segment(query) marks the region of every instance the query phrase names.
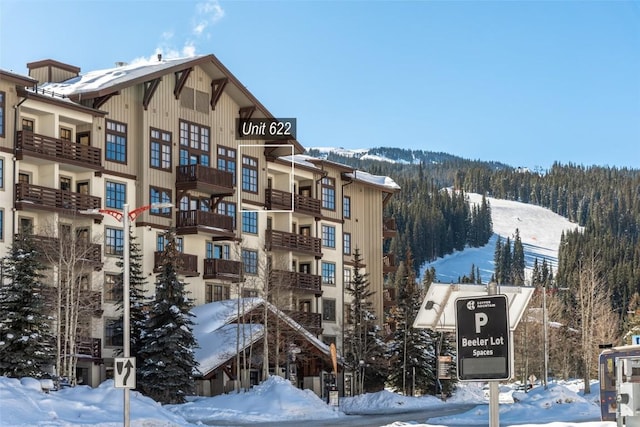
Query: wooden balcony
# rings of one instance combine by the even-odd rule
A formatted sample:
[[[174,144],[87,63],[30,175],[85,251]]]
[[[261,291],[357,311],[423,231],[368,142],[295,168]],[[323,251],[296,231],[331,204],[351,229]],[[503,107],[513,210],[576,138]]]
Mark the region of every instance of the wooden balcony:
[[[392,238],[397,236],[397,228],[395,218],[384,218],[383,221],[383,238]]]
[[[267,230],[266,235],[266,246],[268,251],[277,250],[294,251],[312,255],[318,259],[322,257],[321,246],[321,240],[322,239],[293,233],[284,232],[275,230]]]
[[[188,277],[197,277],[199,274],[197,268],[197,256],[188,254],[180,254],[179,258],[180,260],[180,264],[178,267],[178,274]],[[162,265],[163,257],[164,252],[160,251],[156,251],[154,254],[154,273],[159,273]]]
[[[234,194],[234,190],[233,173],[197,164],[191,165],[181,165],[176,167],[176,189],[179,192],[185,190],[194,190],[217,196],[229,196]]]
[[[102,163],[102,152],[100,148],[88,146],[65,140],[38,134],[28,131],[23,130],[17,132],[16,151],[16,158],[21,161],[24,155],[45,159],[60,163],[68,163],[85,169],[100,170],[103,168]]]
[[[283,312],[306,329],[308,331],[315,335],[320,335],[322,332],[322,319],[320,313],[314,313],[308,312],[287,310],[283,310]]]
[[[25,183],[16,183],[16,197],[15,206],[17,210],[39,210],[54,211],[65,214],[76,215],[79,211],[97,209],[101,209],[101,198],[84,194]]]
[[[76,341],[76,347],[75,352],[76,354],[83,355],[82,360],[87,360],[86,356],[89,356],[89,358],[94,364],[99,365],[103,363],[102,356],[102,342],[100,338],[89,337],[85,337],[81,336]]]
[[[292,206],[292,197],[294,202],[293,207],[295,213],[305,214],[320,218],[321,210],[321,201],[317,199],[270,188],[267,188],[265,195],[265,207],[269,210],[291,210]]]
[[[90,243],[82,241],[75,241],[76,247],[71,249],[66,239],[62,241],[58,238],[54,237],[39,235],[30,235],[30,238],[36,248],[43,253],[47,254],[46,259],[59,261],[60,257],[65,258],[77,257],[76,268],[80,267],[80,262],[87,262],[90,266],[96,270],[101,270],[103,265],[102,256],[102,248],[100,244]],[[72,249],[75,253],[65,256],[65,251],[71,251]]]
[[[384,288],[383,291],[383,307],[385,308],[392,307],[397,305],[396,288]]]
[[[383,273],[391,273],[396,271],[397,270],[397,266],[395,262],[395,258],[394,254],[387,253],[383,255]]]
[[[272,270],[270,277],[269,284],[271,288],[277,287],[281,289],[287,289],[296,290],[309,293],[313,293],[317,296],[322,296],[321,283],[321,276],[317,275],[281,270]]]
[[[211,234],[213,240],[230,240],[235,238],[233,217],[212,212],[199,210],[190,210],[186,211],[176,211],[176,231],[179,235],[204,233],[205,234]]]
[[[217,279],[231,281],[235,283],[239,282],[243,280],[243,265],[241,261],[236,261],[224,259],[212,259],[208,258],[204,260],[203,279]]]

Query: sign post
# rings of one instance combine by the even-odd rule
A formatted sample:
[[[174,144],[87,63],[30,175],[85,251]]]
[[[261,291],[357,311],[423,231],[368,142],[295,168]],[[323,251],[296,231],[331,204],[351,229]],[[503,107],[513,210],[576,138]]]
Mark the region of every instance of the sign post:
[[[508,307],[507,297],[503,295],[489,295],[485,296],[458,298],[456,304],[457,337],[458,357],[458,376],[461,381],[500,380],[510,379],[510,361]]]

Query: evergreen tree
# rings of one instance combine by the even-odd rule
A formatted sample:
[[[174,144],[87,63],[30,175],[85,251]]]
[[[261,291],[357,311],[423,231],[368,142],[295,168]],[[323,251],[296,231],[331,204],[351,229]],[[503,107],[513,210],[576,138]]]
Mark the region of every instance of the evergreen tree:
[[[511,266],[511,284],[518,286],[523,286],[525,278],[525,263],[524,250],[522,242],[520,236],[519,229],[516,229],[514,242],[513,249],[513,256]]]
[[[401,262],[396,275],[396,286],[398,290],[398,305],[394,309],[392,315],[396,328],[390,341],[387,356],[394,368],[388,380],[389,385],[406,395],[414,395],[418,392],[423,393],[434,392],[436,388],[437,373],[435,372],[436,364],[436,349],[433,335],[426,329],[413,328],[413,323],[422,303],[422,294],[417,284],[413,270],[407,267],[413,261],[409,252],[405,261]]]
[[[197,370],[197,362],[194,357],[194,349],[198,346],[192,331],[191,309],[194,303],[187,296],[184,283],[179,280],[177,272],[181,264],[174,231],[170,229],[165,235],[166,245],[162,255],[163,261],[157,276],[156,291],[144,329],[141,335],[139,357],[142,362],[139,375],[140,380],[139,387],[146,395],[161,403],[184,403],[187,395],[193,394],[195,390],[194,375]]]
[[[148,314],[144,291],[147,281],[142,268],[143,256],[140,246],[135,240],[137,238],[130,233],[130,249],[129,262],[130,266],[129,281],[130,328],[130,346],[131,356],[136,357],[136,366],[141,366],[142,361],[138,356],[141,346],[141,336],[145,328],[145,324]],[[123,319],[121,315],[118,319],[114,320],[114,337],[117,342],[122,342],[123,336]],[[123,289],[123,274],[119,274],[117,284],[122,292]],[[119,312],[123,312],[123,299],[119,299],[117,303],[117,308]],[[122,349],[118,348],[113,352],[117,355],[122,355]],[[121,259],[116,265],[121,268],[125,266]]]
[[[499,285],[501,282],[499,281],[503,274],[502,267],[503,269],[503,264],[502,260],[503,256],[503,249],[502,240],[499,234],[495,245],[494,256],[494,274],[492,277],[491,281],[496,281]]]
[[[345,332],[345,340],[348,344],[346,359],[347,363],[356,374],[357,389],[362,393],[366,390],[378,390],[383,388],[386,379],[388,367],[384,358],[384,344],[379,334],[380,330],[376,323],[376,317],[373,311],[372,298],[374,294],[370,289],[370,284],[367,278],[368,274],[362,272],[363,264],[359,248],[355,248],[353,257],[354,271],[352,279],[346,286],[346,292],[351,298],[348,315],[349,324]]]
[[[8,258],[3,266],[3,276],[0,285],[0,375],[19,378],[28,376],[38,378],[43,376],[47,368],[53,365],[55,358],[54,340],[50,331],[50,319],[46,314],[45,298],[43,294],[42,271],[44,266],[39,259],[30,236],[21,233],[14,241]]]

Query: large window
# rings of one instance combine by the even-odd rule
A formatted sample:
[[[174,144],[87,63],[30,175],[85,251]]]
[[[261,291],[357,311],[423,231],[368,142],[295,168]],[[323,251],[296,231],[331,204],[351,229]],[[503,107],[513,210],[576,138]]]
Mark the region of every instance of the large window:
[[[217,205],[216,209],[216,213],[222,215],[226,215],[232,217],[233,228],[236,229],[236,204],[234,203],[222,201]]]
[[[254,250],[242,249],[242,257],[244,268],[245,273],[250,274],[258,274],[258,252]]]
[[[127,159],[127,125],[123,123],[107,120],[106,123],[106,142],[105,159],[111,161],[122,163],[126,163]]]
[[[336,273],[336,265],[333,263],[323,261],[321,266],[322,282],[323,285],[335,285]]]
[[[335,210],[336,206],[335,193],[336,192],[335,185],[335,178],[323,177],[321,183],[322,181],[322,186],[321,190],[322,194],[322,208],[331,210]]]
[[[236,150],[234,149],[222,146],[218,146],[217,151],[218,156],[217,159],[217,169],[230,172],[233,174],[233,181],[235,185],[237,163],[236,156],[237,158]]]
[[[324,321],[336,321],[336,299],[322,298],[322,317]]]
[[[252,157],[244,156],[242,158],[242,190],[253,193],[258,193],[258,160]]]
[[[114,347],[123,345],[122,323],[122,319],[114,318],[105,318],[104,323],[105,327],[104,340],[104,347]]]
[[[154,187],[150,187],[150,203],[171,203],[171,190],[167,189],[160,188]],[[169,217],[171,216],[171,207],[165,208],[153,208],[150,210],[150,214]]]
[[[5,92],[1,91],[0,92],[0,137],[5,137],[5,120],[6,114],[5,115],[6,108],[5,110],[6,102],[6,96]]]
[[[5,172],[4,163],[4,158],[1,158],[0,156],[0,189],[3,189],[4,187],[4,170]]]
[[[322,225],[322,245],[325,247],[335,248],[336,244],[336,229],[332,226]]]
[[[123,289],[122,279],[122,274],[110,273],[105,273],[104,284],[104,300],[111,302],[117,302],[122,301]]]
[[[172,138],[171,133],[157,129],[150,129],[150,141],[151,145],[150,150],[150,167],[164,170],[171,171],[172,161]]]
[[[351,234],[349,233],[344,233],[343,236],[343,254],[346,255],[351,255]]]
[[[346,218],[350,218],[351,216],[351,198],[348,196],[344,196],[343,199],[343,217]]]
[[[206,166],[210,166],[210,128],[194,123],[187,122],[180,120],[180,135],[179,139],[180,143],[180,165],[199,164]]]
[[[242,211],[242,232],[245,233],[258,234],[258,216],[257,212],[253,211]]]
[[[123,255],[124,235],[124,231],[121,229],[109,228],[105,228],[105,254],[110,255]]]
[[[123,206],[126,200],[126,184],[107,181],[106,184],[106,191],[105,206],[108,208],[119,209],[123,209]]]
[[[227,244],[215,244],[212,242],[206,242],[206,249],[205,251],[207,259],[230,259],[230,246]]]
[[[0,209],[0,240],[4,240],[4,209]]]

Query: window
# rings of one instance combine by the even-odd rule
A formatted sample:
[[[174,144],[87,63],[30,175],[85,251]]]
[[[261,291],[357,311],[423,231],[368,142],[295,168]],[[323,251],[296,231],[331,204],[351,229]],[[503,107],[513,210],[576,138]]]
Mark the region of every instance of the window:
[[[87,181],[83,181],[81,182],[77,182],[76,185],[76,192],[80,194],[89,195],[90,193],[89,188],[89,182]]]
[[[105,160],[122,163],[126,163],[127,157],[127,128],[126,124],[108,120],[106,122],[106,141]]]
[[[105,318],[104,322],[105,328],[104,339],[105,337],[104,344],[105,347],[113,347],[122,346],[123,342],[122,341],[123,337],[122,330],[122,319],[114,318]]]
[[[4,187],[4,158],[0,158],[0,189],[3,189]]]
[[[233,181],[235,184],[236,176],[236,157],[237,157],[235,149],[229,148],[222,146],[218,146],[217,151],[218,156],[217,165],[217,169],[231,172],[233,175]]]
[[[1,91],[0,92],[0,137],[5,137],[5,119],[6,113],[5,115],[6,100],[6,96],[5,92]]]
[[[113,273],[105,273],[104,284],[104,300],[111,302],[118,302],[122,301],[123,292],[122,275]]]
[[[21,121],[23,131],[28,131],[33,132],[35,128],[34,120],[26,118],[23,118]]]
[[[242,214],[242,232],[245,233],[258,234],[258,214],[254,211],[250,212],[245,210]]]
[[[322,225],[322,245],[325,247],[335,248],[336,244],[336,237],[335,233],[336,233],[335,227],[332,226]]]
[[[322,208],[331,210],[335,210],[335,179],[333,178],[323,177],[321,183],[322,181]]]
[[[216,284],[213,287],[213,301],[219,301],[226,300],[230,299],[230,287],[226,285]]]
[[[351,282],[352,272],[350,268],[344,268],[343,271],[343,283],[345,287],[349,285],[350,285]]]
[[[242,290],[242,297],[245,298],[254,298],[259,296],[259,294],[257,290],[255,289],[246,289],[246,288]]]
[[[323,261],[321,267],[322,273],[321,271],[322,277],[322,284],[329,285],[335,285],[336,271],[336,265],[333,263]]]
[[[242,158],[242,190],[253,193],[258,193],[258,160],[252,157],[244,156]]]
[[[180,144],[179,160],[181,165],[198,164],[209,166],[209,156],[210,128],[181,120],[179,125],[180,127],[180,134],[179,138]]]
[[[0,240],[4,240],[4,209],[0,209]]]
[[[21,217],[19,219],[19,233],[29,235],[33,234],[34,225],[33,224],[33,218],[29,218]]]
[[[227,244],[223,245],[219,244],[215,244],[212,242],[206,242],[206,249],[205,251],[207,259],[229,259],[230,255],[230,246]]]
[[[105,255],[123,255],[124,235],[124,231],[121,229],[109,228],[105,228]]]
[[[258,252],[253,250],[242,249],[242,259],[244,266],[244,272],[248,274],[258,274]]]
[[[106,190],[105,207],[110,208],[119,209],[123,209],[123,206],[126,200],[126,184],[107,181],[106,184]]]
[[[171,171],[172,161],[172,137],[171,133],[157,129],[150,129],[150,141],[151,145],[150,150],[150,167],[153,168]]]
[[[343,196],[343,217],[346,218],[351,218],[351,198],[347,196]]]
[[[322,301],[323,310],[322,311],[322,317],[324,321],[336,321],[336,303],[335,299],[323,298]]]
[[[171,203],[171,190],[160,188],[150,187],[150,203]],[[169,217],[171,216],[171,207],[165,208],[152,208],[150,211],[151,214],[160,216]]]
[[[59,130],[59,139],[67,141],[71,141],[72,139],[72,130],[67,128],[62,128],[62,126]]]
[[[156,251],[159,252],[163,252],[168,242],[168,240],[164,234],[157,234],[156,241]]]
[[[236,204],[228,202],[222,201],[216,206],[216,213],[223,215],[226,215],[232,217],[233,228],[235,229],[236,219]]]
[[[350,255],[351,253],[351,234],[349,233],[344,233],[343,236],[343,254],[346,255]]]

